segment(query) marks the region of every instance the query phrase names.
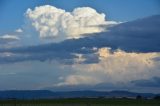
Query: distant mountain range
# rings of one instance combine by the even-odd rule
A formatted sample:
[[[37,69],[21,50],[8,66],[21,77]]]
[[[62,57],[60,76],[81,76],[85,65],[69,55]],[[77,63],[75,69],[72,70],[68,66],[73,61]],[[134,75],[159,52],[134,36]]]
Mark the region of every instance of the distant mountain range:
[[[0,99],[46,99],[63,98],[83,98],[83,97],[87,98],[92,97],[96,98],[101,97],[111,98],[112,97],[129,97],[134,98],[139,95],[143,97],[150,98],[152,98],[157,95],[160,95],[160,94],[144,93],[137,93],[125,91],[113,91],[109,92],[103,91],[76,91],[60,92],[55,92],[47,90],[12,90],[8,91],[0,91]]]

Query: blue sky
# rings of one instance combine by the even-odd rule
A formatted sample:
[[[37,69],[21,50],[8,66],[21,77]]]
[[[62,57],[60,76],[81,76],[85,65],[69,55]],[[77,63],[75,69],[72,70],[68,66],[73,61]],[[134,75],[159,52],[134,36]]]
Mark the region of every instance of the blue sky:
[[[100,0],[102,1],[96,0],[66,0],[28,0],[14,0],[10,1],[6,0],[1,0],[0,3],[0,14],[1,12],[0,19],[0,34],[3,34],[7,32],[11,32],[16,29],[23,25],[24,21],[24,15],[25,11],[29,8],[33,8],[37,6],[49,4],[55,6],[55,7],[64,9],[67,11],[72,11],[74,8],[79,7],[83,7],[87,6],[91,7],[95,9],[99,12],[105,13],[107,19],[117,21],[128,21],[156,14],[159,14],[160,12],[160,1],[158,0],[113,0]]]
[[[0,90],[29,89],[39,89],[62,90],[107,90],[128,90],[138,92],[145,92],[160,93],[160,38],[160,4],[159,0],[9,0],[0,0],[0,86]]]

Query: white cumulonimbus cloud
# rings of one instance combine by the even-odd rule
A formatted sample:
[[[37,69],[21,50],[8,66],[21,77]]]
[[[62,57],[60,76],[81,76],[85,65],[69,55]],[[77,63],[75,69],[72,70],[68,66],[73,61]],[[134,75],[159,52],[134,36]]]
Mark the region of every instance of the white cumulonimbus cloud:
[[[26,18],[27,25],[31,26],[35,31],[39,33],[40,38],[53,38],[53,41],[62,41],[66,39],[73,38],[78,38],[83,37],[83,34],[87,34],[94,33],[102,32],[106,30],[107,29],[101,26],[105,25],[109,25],[113,23],[115,24],[117,22],[111,22],[105,20],[105,14],[101,13],[99,13],[95,10],[92,8],[88,7],[84,7],[76,8],[71,12],[66,12],[65,10],[56,8],[56,7],[48,5],[44,5],[46,6],[42,6],[36,7],[33,11],[32,9],[28,9],[25,14]]]
[[[124,51],[120,50],[114,51],[116,52],[111,52],[110,48],[101,48],[94,54],[99,58],[99,62],[96,63],[86,64],[77,63],[78,60],[76,60],[76,63],[71,66],[69,66],[73,72],[74,73],[63,78],[63,82],[61,82],[54,86],[74,85],[81,85],[79,84],[85,85],[83,84],[93,85],[101,83],[110,83],[115,84],[122,83],[126,83],[126,84],[134,80],[147,79],[149,79],[156,76],[160,78],[160,74],[159,70],[160,66],[160,62],[155,60],[155,58],[159,58],[160,56],[160,54],[155,52],[151,53],[128,53]],[[80,59],[82,60],[82,55]]]

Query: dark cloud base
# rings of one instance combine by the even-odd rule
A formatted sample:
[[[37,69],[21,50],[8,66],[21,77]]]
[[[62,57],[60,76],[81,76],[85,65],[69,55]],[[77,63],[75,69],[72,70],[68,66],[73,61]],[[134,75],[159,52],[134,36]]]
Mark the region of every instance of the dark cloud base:
[[[77,57],[73,55],[74,53],[87,54],[94,54],[92,53],[97,52],[92,49],[94,47],[100,48],[105,47],[110,47],[113,51],[117,49],[119,49],[123,50],[127,52],[148,53],[149,52],[160,52],[160,29],[159,31],[160,25],[160,15],[156,15],[154,16],[149,17],[142,19],[140,19],[130,22],[123,23],[111,28],[110,28],[108,32],[99,33],[90,35],[89,37],[86,37],[78,39],[74,39],[66,40],[62,42],[58,43],[54,43],[35,46],[26,47],[22,47],[6,49],[0,49],[0,53],[4,53],[8,52],[14,54],[8,57],[2,56],[0,56],[0,63],[9,63],[22,61],[33,60],[38,60],[43,61],[53,59],[63,61],[68,60],[68,62],[68,63],[72,63],[73,62],[68,59],[72,59]],[[85,49],[81,49],[84,48],[85,46]]]

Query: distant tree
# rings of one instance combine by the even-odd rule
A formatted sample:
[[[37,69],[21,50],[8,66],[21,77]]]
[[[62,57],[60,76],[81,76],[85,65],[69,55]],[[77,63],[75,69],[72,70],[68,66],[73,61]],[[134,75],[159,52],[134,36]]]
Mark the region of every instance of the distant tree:
[[[153,98],[156,100],[160,100],[160,95],[159,97],[158,95]]]
[[[142,96],[141,95],[137,95],[136,99],[142,99]]]
[[[122,99],[129,99],[126,97],[122,97]]]
[[[105,96],[100,96],[97,98],[101,99],[105,98]]]

